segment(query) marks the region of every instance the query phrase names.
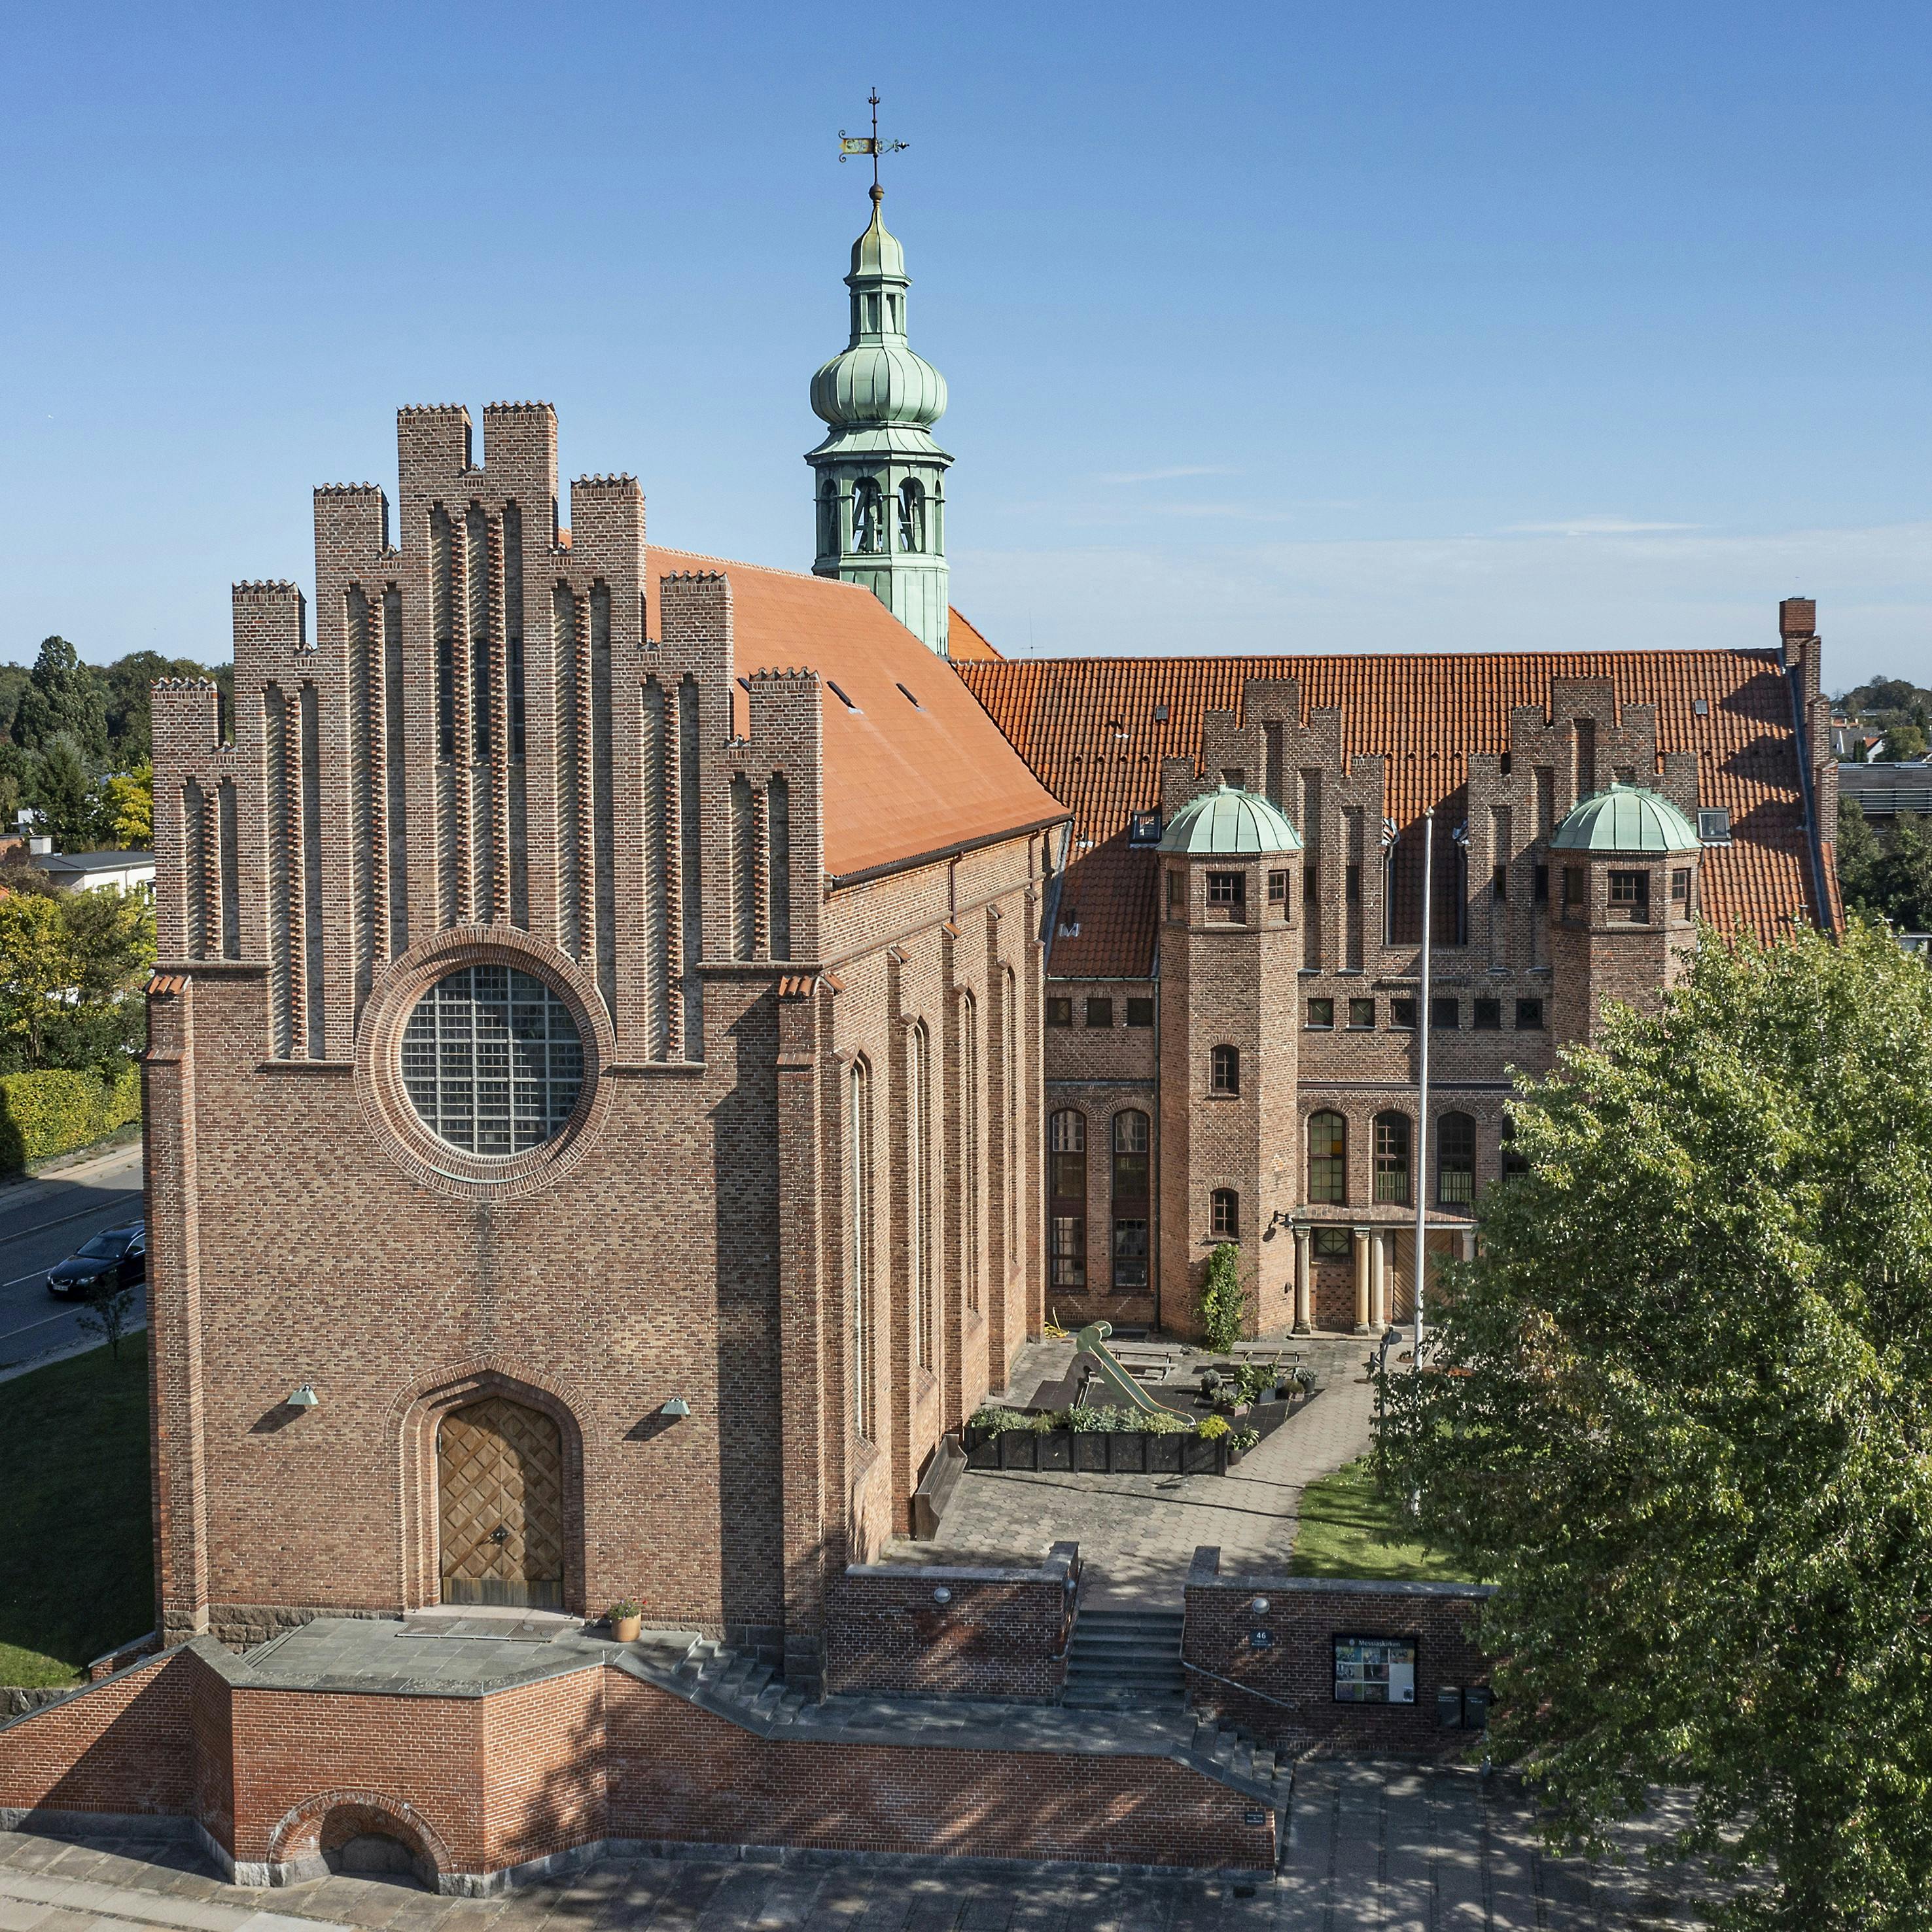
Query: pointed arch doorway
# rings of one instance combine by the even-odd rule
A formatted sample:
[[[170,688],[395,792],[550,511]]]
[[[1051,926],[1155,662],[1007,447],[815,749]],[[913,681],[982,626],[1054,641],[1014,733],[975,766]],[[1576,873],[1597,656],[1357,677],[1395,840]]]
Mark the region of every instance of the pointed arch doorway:
[[[564,1456],[562,1434],[556,1420],[540,1411],[500,1396],[493,1396],[451,1410],[442,1418],[436,1438],[441,1599],[446,1603],[561,1610],[563,1603],[564,1535]]]

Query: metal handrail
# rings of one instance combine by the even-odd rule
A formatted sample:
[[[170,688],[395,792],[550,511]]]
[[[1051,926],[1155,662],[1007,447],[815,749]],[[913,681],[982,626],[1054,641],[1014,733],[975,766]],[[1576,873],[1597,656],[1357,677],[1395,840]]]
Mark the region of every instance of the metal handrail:
[[[1300,1702],[1280,1698],[1234,1679],[1226,1677],[1191,1662],[1184,1654],[1180,1660],[1184,1670],[1192,1672],[1290,1712],[1299,1712]]]

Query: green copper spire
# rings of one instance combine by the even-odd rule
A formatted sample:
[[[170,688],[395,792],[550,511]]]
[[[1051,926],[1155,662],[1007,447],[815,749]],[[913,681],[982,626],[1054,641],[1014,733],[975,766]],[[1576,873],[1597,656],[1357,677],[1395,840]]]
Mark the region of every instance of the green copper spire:
[[[850,331],[847,350],[825,364],[812,378],[810,403],[830,433],[806,458],[817,476],[817,541],[814,573],[864,585],[936,654],[946,654],[950,612],[949,572],[944,551],[944,474],[952,460],[930,434],[947,403],[944,379],[908,346],[904,317],[908,285],[902,247],[882,222],[883,190],[874,183],[871,224],[853,245],[850,274]]]

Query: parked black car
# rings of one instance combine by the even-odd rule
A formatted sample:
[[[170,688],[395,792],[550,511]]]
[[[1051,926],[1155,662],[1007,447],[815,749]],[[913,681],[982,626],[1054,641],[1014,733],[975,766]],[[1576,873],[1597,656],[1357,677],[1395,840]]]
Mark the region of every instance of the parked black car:
[[[146,1281],[145,1221],[136,1221],[95,1234],[72,1256],[59,1263],[46,1277],[48,1292],[58,1297],[88,1298]]]

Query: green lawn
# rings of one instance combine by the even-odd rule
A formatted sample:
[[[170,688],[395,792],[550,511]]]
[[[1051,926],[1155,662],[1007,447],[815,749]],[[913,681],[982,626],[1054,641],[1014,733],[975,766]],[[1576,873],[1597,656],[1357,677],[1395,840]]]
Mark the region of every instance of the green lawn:
[[[1465,1580],[1449,1556],[1424,1544],[1405,1540],[1398,1512],[1377,1492],[1372,1457],[1364,1456],[1309,1486],[1303,1492],[1291,1570],[1296,1576],[1439,1582]]]
[[[0,1538],[0,1685],[68,1684],[90,1660],[153,1628],[154,1619],[146,1334],[123,1340],[118,1364],[105,1346],[0,1384],[0,1472],[4,1472],[5,1535]]]

